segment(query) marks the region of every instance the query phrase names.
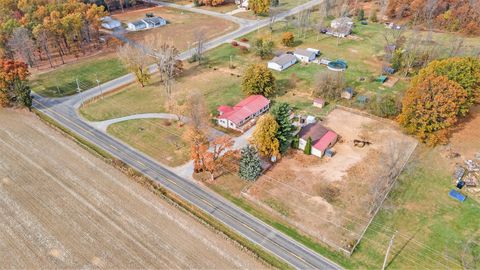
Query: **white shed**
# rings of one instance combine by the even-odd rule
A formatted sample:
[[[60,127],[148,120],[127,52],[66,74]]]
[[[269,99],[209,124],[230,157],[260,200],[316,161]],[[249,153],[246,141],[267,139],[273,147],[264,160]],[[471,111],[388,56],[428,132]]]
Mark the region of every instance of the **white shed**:
[[[296,49],[294,53],[295,57],[300,61],[306,63],[308,63],[312,61],[316,58],[316,54],[315,52],[303,49]]]

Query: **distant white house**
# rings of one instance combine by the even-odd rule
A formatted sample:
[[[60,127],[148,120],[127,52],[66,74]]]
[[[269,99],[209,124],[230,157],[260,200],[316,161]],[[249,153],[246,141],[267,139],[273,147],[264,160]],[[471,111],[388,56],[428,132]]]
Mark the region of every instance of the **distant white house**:
[[[248,2],[250,1],[246,0],[235,0],[235,4],[239,6],[241,8],[249,9],[249,4]]]
[[[102,18],[101,19],[101,26],[106,29],[111,30],[115,28],[121,27],[121,25],[120,21],[112,19],[111,17],[107,16]]]
[[[291,54],[283,54],[283,55],[276,57],[275,57],[270,61],[268,63],[268,68],[278,71],[282,71],[293,65],[297,62],[297,57]]]
[[[341,17],[336,19],[332,20],[331,24],[331,28],[329,28],[326,34],[331,35],[337,37],[345,37],[351,34],[352,29],[354,25],[354,23],[352,19],[348,17]]]
[[[304,49],[296,49],[294,52],[294,56],[300,61],[306,63],[308,63],[316,59],[317,54],[313,51],[308,50]]]
[[[153,28],[159,27],[167,24],[166,20],[160,17],[146,17],[142,19],[137,21],[131,22],[127,24],[127,30],[132,31],[136,31]]]

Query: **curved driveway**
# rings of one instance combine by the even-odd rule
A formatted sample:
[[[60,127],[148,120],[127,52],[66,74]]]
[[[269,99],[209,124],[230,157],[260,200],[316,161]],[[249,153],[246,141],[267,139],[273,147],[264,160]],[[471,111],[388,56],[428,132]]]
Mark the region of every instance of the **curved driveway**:
[[[82,119],[77,113],[77,109],[84,100],[97,96],[103,91],[113,90],[133,81],[133,76],[129,74],[103,84],[100,89],[94,88],[73,96],[56,99],[46,98],[34,94],[34,107],[87,141],[96,145],[120,160],[158,182],[167,189],[214,217],[236,232],[295,267],[301,269],[341,269],[341,267],[249,214],[222,197],[206,188],[176,174],[156,161],[137,150],[130,147],[100,130],[95,128]],[[231,33],[208,42],[206,46],[210,49],[268,24],[268,19],[266,19],[241,28]],[[319,4],[324,0],[314,0],[279,15],[276,19],[280,19]],[[181,55],[182,60],[188,58],[191,52],[186,52]]]

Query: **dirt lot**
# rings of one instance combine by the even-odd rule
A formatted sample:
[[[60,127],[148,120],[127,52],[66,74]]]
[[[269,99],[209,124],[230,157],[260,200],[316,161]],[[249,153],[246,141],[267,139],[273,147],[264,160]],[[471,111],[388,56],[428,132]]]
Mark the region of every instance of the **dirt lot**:
[[[37,119],[32,114],[0,110],[0,153],[0,259],[3,268],[143,268],[201,268],[206,269],[263,268],[258,262],[226,240],[186,214],[171,206],[102,161],[96,158]]]
[[[339,141],[334,147],[336,154],[333,158],[319,158],[305,155],[301,152],[295,151],[285,157],[270,171],[259,179],[256,184],[250,187],[246,196],[282,216],[285,220],[306,233],[335,247],[349,249],[364,228],[369,218],[376,187],[386,187],[384,177],[394,171],[402,168],[416,144],[415,140],[401,133],[393,124],[339,109],[334,109],[322,123],[342,136]],[[359,148],[353,146],[353,139],[362,139],[371,142],[370,146]]]
[[[154,7],[152,8],[142,9],[114,15],[113,18],[119,20],[123,23],[126,23],[143,18],[146,13],[152,13],[167,20],[168,24],[159,28],[142,31],[127,33],[127,37],[139,41],[143,41],[147,35],[170,42],[181,51],[188,49],[189,45],[195,40],[195,33],[203,31],[206,39],[211,39],[232,31],[238,27],[235,23],[214,17],[165,7]]]

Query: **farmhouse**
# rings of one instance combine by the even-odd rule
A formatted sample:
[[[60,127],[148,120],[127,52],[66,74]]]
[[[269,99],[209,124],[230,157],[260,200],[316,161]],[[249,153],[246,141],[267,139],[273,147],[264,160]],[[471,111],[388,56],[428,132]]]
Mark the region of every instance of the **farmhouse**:
[[[294,56],[300,61],[306,63],[308,63],[314,60],[316,60],[315,59],[317,55],[314,51],[303,49],[296,49],[294,52]]]
[[[112,19],[112,18],[108,16],[101,18],[101,26],[106,29],[111,30],[115,28],[121,27],[121,25],[120,21]]]
[[[268,63],[268,68],[279,71],[283,71],[297,62],[297,58],[293,55],[289,54],[283,54],[283,55],[276,57],[275,57],[270,61]]]
[[[354,24],[354,23],[352,19],[348,17],[343,17],[335,19],[331,23],[331,28],[329,28],[326,34],[331,35],[337,37],[345,37],[352,33],[351,32]]]
[[[127,24],[127,30],[134,31],[159,27],[167,24],[166,20],[160,17],[146,17],[142,19],[137,21],[131,22]]]
[[[243,100],[239,103],[232,107],[224,105],[219,106],[217,110],[218,110],[219,115],[217,118],[217,124],[223,127],[237,130],[242,131],[241,127],[251,120],[254,119],[264,113],[269,109],[270,100],[261,95],[252,95]]]
[[[299,149],[304,150],[307,144],[307,141],[310,137],[312,141],[312,149],[311,153],[316,156],[322,157],[327,149],[331,148],[336,142],[338,138],[338,136],[334,131],[330,130],[318,122],[309,124],[303,127],[299,133]]]

